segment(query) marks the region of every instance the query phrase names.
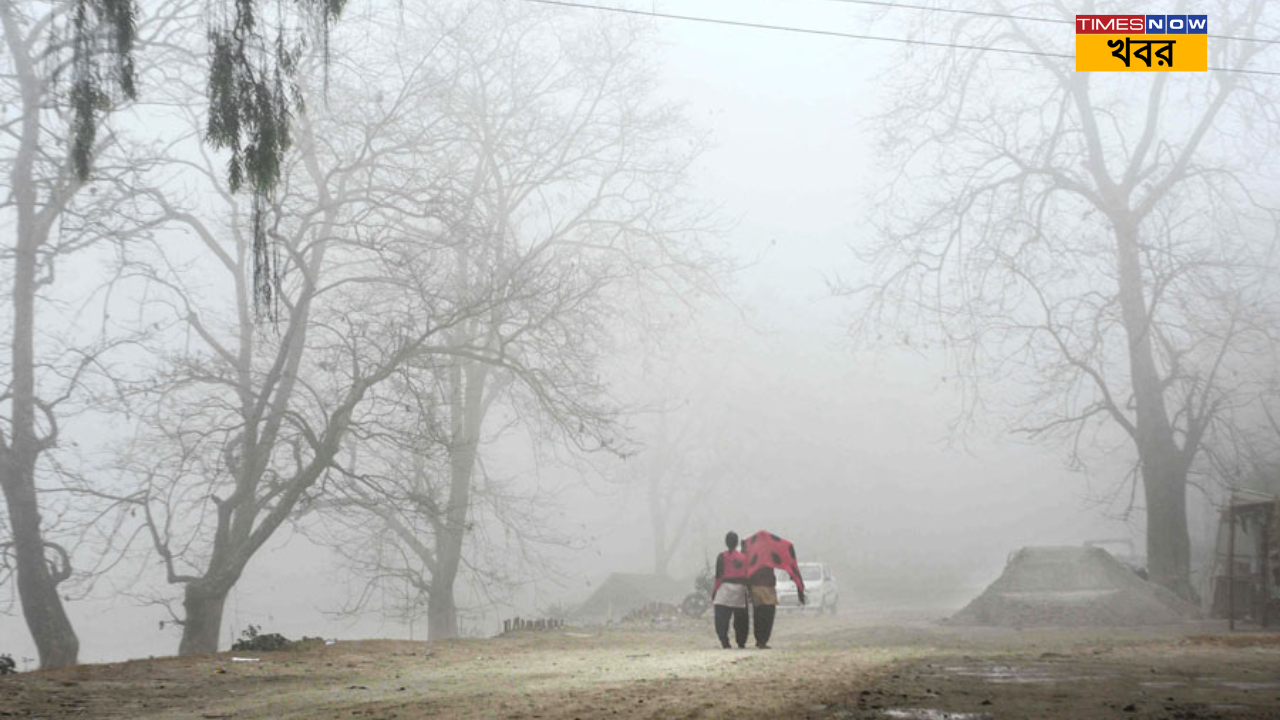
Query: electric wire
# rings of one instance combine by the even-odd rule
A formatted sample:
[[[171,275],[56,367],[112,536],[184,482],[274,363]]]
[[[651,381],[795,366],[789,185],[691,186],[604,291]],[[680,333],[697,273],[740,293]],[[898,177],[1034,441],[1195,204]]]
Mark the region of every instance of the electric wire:
[[[831,37],[836,38],[977,51],[1029,56],[1037,56],[1064,59],[1074,59],[1074,55],[1016,48],[997,47],[866,34],[718,18],[596,5],[565,0],[521,0],[529,3],[653,18],[733,27]],[[1266,76],[1280,76],[1280,71],[1271,71],[1241,68],[1209,67],[1208,70]],[[908,6],[902,5],[898,7],[917,9],[926,9],[922,6]],[[826,0],[833,2],[853,2],[856,0]],[[955,10],[962,13],[974,13],[979,12]],[[872,0],[857,0],[869,4]],[[1254,40],[1258,42],[1271,42],[1275,41]]]
[[[1005,48],[864,34],[793,26],[787,26],[736,20],[650,11],[627,8],[595,5],[564,0],[522,0],[530,3],[570,8],[594,10],[621,14],[735,27],[823,36],[839,38],[981,51],[1023,55],[1030,55],[1071,59],[1073,55],[1014,48]]]
[[[1057,24],[1074,24],[1069,20],[1051,18],[1019,15],[999,12],[939,7],[892,2],[880,0],[821,0],[839,4],[853,4],[895,9],[914,10],[1004,19],[1008,19]]]

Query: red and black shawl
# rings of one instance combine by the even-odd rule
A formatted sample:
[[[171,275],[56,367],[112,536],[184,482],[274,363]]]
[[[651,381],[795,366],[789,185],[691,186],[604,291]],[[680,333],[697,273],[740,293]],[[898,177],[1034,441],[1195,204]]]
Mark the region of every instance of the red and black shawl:
[[[717,574],[715,578],[712,594],[714,599],[721,584],[726,581],[736,583],[745,583],[748,577],[746,565],[747,558],[743,553],[735,551],[724,551],[718,556],[717,567]]]
[[[796,552],[792,543],[763,529],[745,540],[745,553],[748,559],[747,574],[751,576],[764,567],[784,570],[790,575],[800,593],[804,593],[804,583],[798,568]]]

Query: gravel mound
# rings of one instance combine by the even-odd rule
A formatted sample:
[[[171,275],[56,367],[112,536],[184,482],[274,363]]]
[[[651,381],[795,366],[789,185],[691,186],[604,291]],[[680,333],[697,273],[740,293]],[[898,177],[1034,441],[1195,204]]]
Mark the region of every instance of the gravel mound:
[[[1085,627],[1172,624],[1196,618],[1199,610],[1163,587],[1144,580],[1122,565],[1103,549],[1094,547],[1025,547],[1012,556],[1001,576],[967,606],[948,620],[951,624],[1011,627]]]

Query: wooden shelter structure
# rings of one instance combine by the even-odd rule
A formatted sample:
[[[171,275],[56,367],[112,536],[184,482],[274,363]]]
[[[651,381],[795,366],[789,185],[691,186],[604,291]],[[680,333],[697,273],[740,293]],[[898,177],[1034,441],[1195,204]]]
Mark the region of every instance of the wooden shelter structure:
[[[1234,493],[1230,502],[1221,512],[1213,576],[1213,589],[1210,613],[1212,617],[1228,619],[1230,628],[1235,630],[1236,620],[1250,621],[1266,627],[1280,618],[1280,498],[1259,495],[1252,499],[1242,499]]]

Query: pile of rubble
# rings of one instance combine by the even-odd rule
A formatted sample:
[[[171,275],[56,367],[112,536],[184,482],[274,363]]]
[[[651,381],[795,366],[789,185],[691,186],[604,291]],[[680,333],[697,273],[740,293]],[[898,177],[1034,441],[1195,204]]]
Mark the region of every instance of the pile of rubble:
[[[1011,556],[1003,574],[980,595],[949,620],[952,624],[1012,627],[1055,627],[1128,626],[1178,623],[1198,617],[1198,609],[1163,587],[1145,580],[1121,564],[1103,549],[1095,547],[1026,547]]]
[[[636,608],[631,611],[623,618],[622,622],[628,624],[661,624],[676,623],[682,620],[683,616],[679,607],[674,604],[665,602],[652,602]]]

